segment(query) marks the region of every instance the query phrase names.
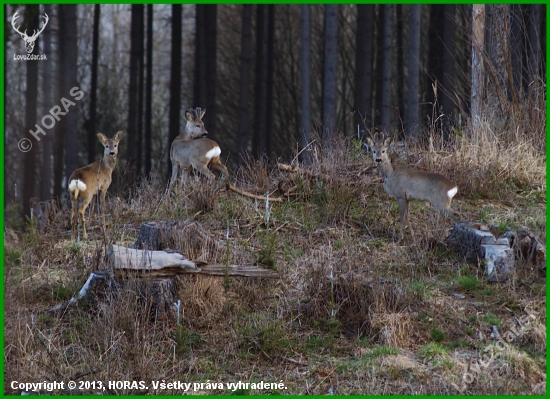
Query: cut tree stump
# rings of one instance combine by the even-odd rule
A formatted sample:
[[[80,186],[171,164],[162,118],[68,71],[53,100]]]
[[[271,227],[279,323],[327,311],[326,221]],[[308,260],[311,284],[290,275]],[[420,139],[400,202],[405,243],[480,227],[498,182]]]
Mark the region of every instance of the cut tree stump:
[[[526,261],[542,269],[545,268],[545,247],[533,234],[522,230],[516,231],[510,230],[499,236],[499,230],[497,226],[490,226],[478,223],[456,223],[447,240],[450,246],[456,251],[464,255],[468,262],[484,266],[488,282],[500,282],[505,281],[515,273],[516,267],[516,261]]]

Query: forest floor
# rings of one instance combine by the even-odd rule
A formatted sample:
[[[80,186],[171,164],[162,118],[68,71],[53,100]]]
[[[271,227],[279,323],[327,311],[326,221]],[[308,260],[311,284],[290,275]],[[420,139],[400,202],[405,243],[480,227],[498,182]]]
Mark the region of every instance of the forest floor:
[[[386,193],[372,161],[355,142],[339,140],[325,150],[313,149],[309,172],[287,173],[261,161],[245,165],[230,177],[234,186],[261,195],[276,193],[278,183],[297,187],[294,196],[280,203],[253,200],[225,190],[223,182],[190,181],[185,188],[178,187],[167,202],[160,200],[166,184],[146,182],[127,199],[109,196],[108,230],[103,236],[97,216],[90,221],[89,240],[80,245],[70,240],[69,212],[59,213],[43,234],[32,228],[19,235],[6,219],[4,262],[5,310],[4,393],[17,394],[22,391],[11,382],[77,381],[80,393],[121,394],[129,393],[174,394],[544,394],[546,390],[546,273],[526,264],[518,264],[515,278],[503,283],[488,283],[483,270],[467,263],[444,242],[454,221],[439,217],[429,204],[413,202],[409,213],[415,238],[406,229],[405,242],[398,242],[399,222],[397,202]],[[46,310],[76,294],[93,270],[108,268],[105,251],[112,244],[131,246],[143,222],[155,220],[197,220],[212,239],[225,245],[213,247],[199,240],[181,240],[175,249],[192,259],[210,263],[255,264],[278,271],[281,279],[227,278],[186,275],[178,278],[178,296],[182,302],[179,323],[171,318],[153,320],[140,302],[131,280],[117,296],[68,308],[62,316],[53,316]],[[546,155],[522,148],[522,160],[506,148],[498,148],[492,160],[461,148],[444,151],[414,151],[402,162],[441,173],[458,183],[459,190],[452,205],[467,220],[528,230],[546,242]],[[191,383],[186,392],[184,386],[156,386],[153,381]],[[144,386],[125,387],[108,381],[144,381]],[[509,341],[504,344],[491,335],[493,325]]]

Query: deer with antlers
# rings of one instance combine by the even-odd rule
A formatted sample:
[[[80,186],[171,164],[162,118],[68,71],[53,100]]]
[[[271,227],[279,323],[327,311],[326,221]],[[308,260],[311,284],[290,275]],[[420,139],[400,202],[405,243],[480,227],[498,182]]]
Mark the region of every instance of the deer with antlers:
[[[78,216],[81,222],[83,230],[83,238],[87,240],[87,233],[86,233],[84,213],[94,195],[99,194],[100,202],[100,210],[102,217],[102,221],[104,232],[106,227],[105,222],[105,197],[112,180],[112,173],[115,167],[118,153],[118,144],[122,137],[122,131],[118,131],[112,139],[108,139],[104,134],[98,132],[97,136],[104,147],[104,154],[102,159],[84,167],[75,170],[68,179],[68,188],[72,203],[72,217],[71,221],[72,229],[72,239],[76,239],[77,219],[77,213],[78,199],[80,198],[82,202],[80,208],[78,208]]]
[[[186,110],[185,115],[187,121],[184,131],[179,136],[175,138],[171,146],[170,155],[172,166],[172,174],[168,190],[168,194],[181,170],[181,185],[185,183],[186,177],[189,171],[193,169],[210,179],[216,176],[208,169],[208,166],[221,172],[224,176],[228,176],[228,170],[221,162],[220,158],[221,150],[218,144],[214,141],[206,138],[208,133],[205,128],[202,119],[206,111],[199,107]]]
[[[45,12],[43,17],[44,21],[42,28],[38,30],[33,30],[33,35],[28,37],[26,29],[23,33],[19,30],[20,26],[16,27],[16,21],[19,16],[19,11],[16,11],[12,18],[12,26],[16,32],[20,34],[24,41],[25,41],[27,54],[31,54],[34,48],[35,42],[39,35],[45,28],[48,23],[49,19],[48,15]]]

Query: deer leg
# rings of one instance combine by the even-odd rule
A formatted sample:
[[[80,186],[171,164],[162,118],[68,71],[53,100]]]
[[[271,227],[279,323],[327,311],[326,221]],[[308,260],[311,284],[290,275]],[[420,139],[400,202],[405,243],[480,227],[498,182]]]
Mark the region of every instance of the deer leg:
[[[171,191],[172,187],[174,183],[177,178],[179,167],[177,164],[173,163],[172,168],[172,174],[168,190],[168,195]]]
[[[78,198],[74,198],[71,194],[72,209],[71,218],[72,236],[72,240],[76,240],[77,220],[78,200]]]
[[[215,179],[215,175],[208,169],[207,164],[199,164],[201,165],[196,165],[195,169],[199,172],[205,176],[210,180]]]
[[[106,189],[102,191],[101,190],[98,194],[100,199],[100,211],[102,220],[103,228],[104,232],[106,233],[105,213],[106,211],[105,206],[105,199],[107,190]]]
[[[228,170],[225,165],[222,164],[219,157],[214,157],[216,158],[213,158],[210,164],[210,166],[214,169],[219,171],[226,177],[229,175]]]
[[[403,199],[398,199],[399,208],[400,224],[400,240],[404,240],[404,235],[403,231],[405,223],[408,226],[411,231],[411,235],[413,232],[408,219],[408,208],[409,204],[406,198],[401,198]]]
[[[85,197],[82,198],[82,203],[79,209],[79,214],[83,230],[83,239],[87,240],[87,234],[85,224],[86,226],[86,220],[84,216],[85,211],[89,204],[91,200],[91,198]]]

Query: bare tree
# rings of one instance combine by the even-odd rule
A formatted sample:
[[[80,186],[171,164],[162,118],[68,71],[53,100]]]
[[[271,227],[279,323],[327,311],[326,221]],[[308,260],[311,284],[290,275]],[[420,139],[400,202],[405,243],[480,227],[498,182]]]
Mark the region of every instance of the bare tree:
[[[251,48],[252,36],[251,25],[252,27],[252,5],[243,5],[241,15],[242,20],[241,24],[241,44],[239,90],[239,119],[237,127],[237,132],[238,150],[240,157],[246,152],[248,144],[250,120],[249,103],[250,75],[252,60]],[[242,162],[242,156],[238,159]]]
[[[59,6],[59,45],[60,59],[59,78],[60,98],[71,99],[70,90],[74,87],[78,87],[77,82],[78,48],[77,41],[78,37],[77,30],[77,5],[71,4],[63,4]],[[78,158],[79,144],[78,138],[79,136],[78,121],[79,107],[75,104],[59,122],[59,127],[60,137],[64,143],[65,177],[80,166]]]
[[[194,81],[194,98],[195,106],[199,106],[207,109],[209,116],[208,131],[211,138],[216,137],[216,86],[217,64],[217,5],[213,4],[196,4],[195,29],[195,58]]]
[[[484,43],[485,21],[485,5],[481,4],[476,4],[472,6],[472,52],[471,59],[472,71],[471,94],[471,106],[470,113],[473,132],[477,132],[480,126],[482,114],[483,86],[484,73],[483,60]]]
[[[93,29],[92,38],[92,51],[91,74],[90,101],[89,119],[87,124],[88,130],[87,138],[88,150],[88,163],[94,162],[96,158],[97,136],[96,138],[97,98],[97,77],[98,61],[99,39],[100,8],[100,4],[95,4],[94,9]]]
[[[417,139],[419,131],[419,77],[420,55],[420,29],[421,5],[411,5],[410,9],[409,30],[410,28],[408,52],[409,65],[407,85],[408,89],[407,98],[407,135],[412,138]]]
[[[47,200],[51,198],[53,181],[52,178],[52,162],[53,158],[52,137],[52,133],[44,135],[44,140],[42,156],[42,166],[40,170],[40,196],[41,200]],[[53,105],[53,97],[52,74],[51,62],[47,62],[43,64],[42,77],[42,91],[43,99],[42,114],[46,115]],[[51,56],[51,44],[52,40],[51,29],[45,29],[42,35],[44,43],[44,53]],[[49,4],[44,4],[44,11],[48,16],[52,16],[52,6]]]
[[[393,33],[393,6],[389,4],[383,5],[384,11],[384,22],[383,61],[383,65],[382,74],[383,78],[381,91],[382,93],[381,116],[381,123],[382,129],[386,131],[389,130],[391,119],[391,109],[392,63],[393,45],[392,41]]]
[[[131,6],[130,59],[130,72],[128,117],[128,135],[127,156],[129,185],[132,186],[140,172],[141,166],[141,161],[138,150],[141,146],[142,131],[140,131],[143,114],[140,102],[142,98],[141,87],[143,66],[144,12],[144,6],[141,4]]]
[[[168,145],[169,149],[173,141],[180,133],[181,84],[181,67],[182,45],[182,4],[172,4],[172,32],[171,51],[170,92],[169,115],[169,124]],[[168,158],[166,176],[170,176],[172,167],[169,157]]]
[[[38,62],[27,62],[26,67],[25,115],[25,132],[38,130],[35,127],[37,116],[38,78]],[[36,169],[37,153],[38,149],[35,147],[24,154],[23,171],[22,208],[23,216],[30,216],[30,200],[36,193]],[[24,28],[20,31],[31,31],[39,26],[39,5],[26,5],[24,14]],[[39,42],[37,37],[34,47],[33,52],[39,52]]]
[[[355,116],[354,120],[355,126],[360,125],[368,128],[372,127],[372,87],[373,59],[374,31],[374,18],[375,6],[371,4],[357,4],[356,50],[355,89]]]
[[[338,5],[327,5],[325,7],[325,25],[324,48],[323,96],[322,118],[323,128],[323,139],[329,139],[333,137],[336,126],[336,113],[337,87],[338,67],[337,63],[338,29]]]
[[[302,150],[310,143],[311,109],[311,97],[310,78],[311,74],[310,61],[311,43],[310,32],[310,5],[304,5],[301,5],[301,79],[302,83],[301,92],[301,105],[302,107],[300,145]],[[302,151],[299,156],[302,163],[309,164],[311,160],[309,151]]]
[[[152,92],[153,78],[152,74],[153,66],[152,62],[153,48],[153,5],[149,4],[147,7],[147,35],[146,39],[147,43],[146,52],[146,66],[145,99],[145,115],[144,138],[144,176],[150,176],[152,165],[151,158],[152,160]]]

